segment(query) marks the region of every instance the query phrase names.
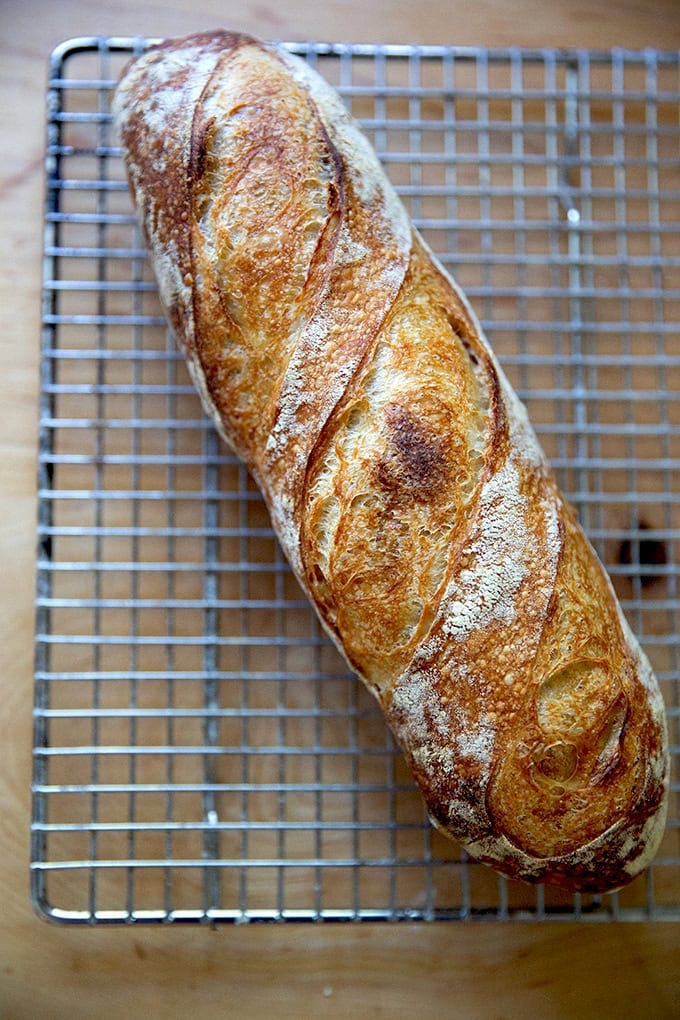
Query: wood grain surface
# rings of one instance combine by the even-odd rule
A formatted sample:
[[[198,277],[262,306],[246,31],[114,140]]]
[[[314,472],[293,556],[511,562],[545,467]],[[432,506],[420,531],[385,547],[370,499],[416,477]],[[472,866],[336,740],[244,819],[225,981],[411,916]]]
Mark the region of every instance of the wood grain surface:
[[[0,290],[3,312],[0,377],[2,417],[0,469],[2,594],[3,599],[0,683],[0,743],[4,755],[0,786],[0,1018],[33,1018],[221,1016],[592,1017],[604,1015],[660,1018],[678,1015],[680,990],[678,926],[663,924],[507,924],[287,926],[283,927],[65,929],[51,926],[33,916],[28,894],[28,855],[33,639],[36,459],[43,185],[44,89],[48,53],[61,39],[90,34],[168,35],[215,27],[237,28],[272,38],[496,45],[677,48],[680,44],[680,5],[674,0],[572,1],[434,0],[419,5],[405,0],[362,2],[291,0],[283,7],[266,0],[236,4],[231,0],[108,1],[3,0],[0,10],[0,117],[4,156],[0,173],[0,215],[4,236]]]

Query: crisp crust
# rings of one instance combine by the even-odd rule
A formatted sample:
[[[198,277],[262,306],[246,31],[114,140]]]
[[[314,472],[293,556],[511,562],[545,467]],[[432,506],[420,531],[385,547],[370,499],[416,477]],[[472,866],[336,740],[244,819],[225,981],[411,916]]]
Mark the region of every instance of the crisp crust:
[[[656,679],[621,613],[607,576],[557,488],[521,406],[499,367],[465,298],[414,231],[365,138],[328,85],[301,60],[245,36],[210,33],[162,44],[129,66],[117,90],[115,108],[133,195],[147,237],[164,307],[201,396],[223,437],[245,461],[263,491],[284,550],[329,634],[379,701],[420,786],[434,823],[474,855],[513,877],[599,891],[621,886],[646,866],[658,847],[665,819],[669,764],[663,708]]]

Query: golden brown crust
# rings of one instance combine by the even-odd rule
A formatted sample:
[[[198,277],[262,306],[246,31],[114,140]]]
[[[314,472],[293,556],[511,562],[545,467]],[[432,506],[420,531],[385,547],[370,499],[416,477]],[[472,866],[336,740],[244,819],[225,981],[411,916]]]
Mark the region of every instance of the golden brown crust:
[[[668,763],[662,704],[654,676],[622,616],[608,579],[558,490],[520,405],[495,360],[465,299],[413,230],[366,141],[331,89],[300,60],[246,37],[219,32],[163,44],[129,67],[116,95],[116,112],[135,201],[147,235],[164,305],[207,409],[262,487],[284,550],[329,633],[377,698],[412,768],[435,825],[464,843],[471,853],[509,875],[595,891],[621,886],[650,861],[663,832]]]

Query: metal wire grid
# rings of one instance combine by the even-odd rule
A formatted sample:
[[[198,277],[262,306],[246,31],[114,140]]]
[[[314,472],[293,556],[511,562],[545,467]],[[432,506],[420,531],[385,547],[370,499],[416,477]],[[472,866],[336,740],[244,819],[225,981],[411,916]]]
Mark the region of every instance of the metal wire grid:
[[[619,895],[573,897],[500,879],[433,831],[375,706],[321,634],[278,549],[261,502],[243,469],[217,444],[164,326],[111,130],[109,96],[122,65],[145,40],[89,39],[66,42],[52,56],[49,85],[44,284],[31,893],[38,911],[55,920],[76,922],[510,918],[623,919],[680,917],[677,760],[667,835],[652,870]],[[364,125],[423,235],[466,287],[567,491],[610,571],[626,611],[655,665],[668,704],[674,760],[678,752],[678,465],[680,457],[680,240],[679,63],[677,54],[304,45],[293,46],[329,78]]]

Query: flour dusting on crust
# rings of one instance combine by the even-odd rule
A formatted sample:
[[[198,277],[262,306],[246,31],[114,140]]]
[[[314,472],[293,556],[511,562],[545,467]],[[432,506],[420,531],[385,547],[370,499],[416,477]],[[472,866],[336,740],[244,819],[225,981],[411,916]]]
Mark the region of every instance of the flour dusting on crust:
[[[447,588],[443,602],[443,636],[458,641],[464,641],[473,630],[486,627],[496,619],[510,624],[515,616],[514,597],[527,573],[526,552],[529,535],[525,521],[526,509],[526,497],[521,493],[519,473],[515,464],[509,458],[503,467],[483,488],[480,499],[480,532],[467,550],[473,558],[473,566],[462,571]]]
[[[487,717],[479,725],[469,726],[463,709],[450,703],[444,704],[437,690],[436,673],[416,669],[396,683],[392,696],[391,711],[394,717],[407,720],[409,750],[432,775],[447,776],[450,784],[455,786],[455,773],[471,761],[488,769],[492,759],[496,729]],[[465,682],[466,668],[462,666],[459,673],[459,682]],[[455,726],[451,725],[455,717]]]

